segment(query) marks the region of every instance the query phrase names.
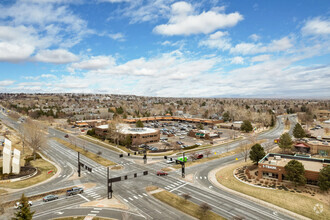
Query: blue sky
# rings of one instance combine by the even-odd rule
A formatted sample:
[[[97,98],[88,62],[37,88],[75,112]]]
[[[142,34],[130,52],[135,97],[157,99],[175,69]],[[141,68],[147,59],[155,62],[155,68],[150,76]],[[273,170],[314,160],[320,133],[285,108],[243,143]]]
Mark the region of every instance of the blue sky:
[[[330,90],[330,2],[326,0],[320,1],[295,0],[287,1],[231,1],[211,0],[205,1],[143,0],[5,0],[0,2],[0,92],[68,92],[129,94],[150,96],[197,97],[260,97],[283,98],[288,97],[329,98]]]

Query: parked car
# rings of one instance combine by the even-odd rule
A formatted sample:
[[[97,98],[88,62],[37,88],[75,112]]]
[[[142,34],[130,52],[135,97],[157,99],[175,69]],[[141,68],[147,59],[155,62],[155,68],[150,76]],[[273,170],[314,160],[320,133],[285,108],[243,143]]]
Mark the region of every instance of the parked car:
[[[203,144],[199,143],[196,143],[196,145],[201,146]]]
[[[166,176],[169,174],[167,172],[161,171],[157,171],[157,176]]]
[[[169,164],[174,163],[174,161],[172,160],[167,160],[166,163]]]
[[[180,145],[184,144],[180,141],[175,142]]]
[[[197,157],[197,159],[202,159],[203,158],[203,154],[199,154]]]
[[[75,187],[69,190],[67,190],[66,195],[69,196],[83,193],[84,192],[83,188],[77,187]]]
[[[15,209],[20,209],[22,206],[23,205],[19,202],[16,202],[14,206]],[[33,205],[32,201],[28,201],[29,206],[32,206]]]
[[[68,138],[69,138],[69,135],[67,134],[63,137]]]
[[[58,196],[54,195],[48,195],[44,197],[43,200],[45,202],[54,200],[58,199]]]

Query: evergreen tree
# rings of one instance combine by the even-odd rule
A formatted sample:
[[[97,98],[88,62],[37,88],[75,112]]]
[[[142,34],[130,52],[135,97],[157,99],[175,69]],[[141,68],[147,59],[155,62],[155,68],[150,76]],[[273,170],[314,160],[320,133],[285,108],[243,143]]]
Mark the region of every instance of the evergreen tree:
[[[275,125],[275,120],[273,115],[271,118],[271,125],[269,126],[274,127]]]
[[[298,123],[297,123],[294,128],[293,130],[293,134],[295,138],[302,138],[306,136],[306,134],[304,130],[300,124]]]
[[[330,166],[325,166],[327,167],[323,167],[320,172],[319,175],[318,181],[318,185],[322,191],[328,191],[330,188]]]
[[[260,144],[256,144],[254,145],[253,145],[250,151],[250,153],[249,157],[252,161],[258,165],[258,162],[266,155],[263,148]]]
[[[136,127],[139,128],[143,128],[144,126],[143,122],[140,120],[139,119],[136,123]]]
[[[291,149],[293,143],[290,135],[288,134],[290,133],[285,132],[287,133],[282,134],[279,141],[279,147],[284,150]]]
[[[241,130],[246,131],[244,132],[249,132],[253,130],[253,128],[251,122],[247,120],[244,120],[241,126]]]
[[[21,206],[17,212],[15,213],[15,217],[12,219],[19,220],[32,220],[32,218],[35,212],[31,212],[27,197],[23,196],[25,195],[23,193],[22,196],[19,202],[20,202]]]
[[[288,178],[291,181],[296,185],[294,186],[301,185],[305,185],[306,183],[306,179],[304,175],[305,174],[305,170],[303,164],[300,162],[296,160],[292,160],[284,167]]]
[[[225,121],[230,121],[230,115],[228,111],[226,112],[222,115],[224,121],[227,122]]]

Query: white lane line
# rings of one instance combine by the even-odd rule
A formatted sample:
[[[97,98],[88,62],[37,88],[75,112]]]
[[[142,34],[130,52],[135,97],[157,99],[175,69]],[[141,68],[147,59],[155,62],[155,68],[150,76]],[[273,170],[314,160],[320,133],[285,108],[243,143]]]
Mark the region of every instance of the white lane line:
[[[91,213],[99,213],[99,211],[93,211],[92,209]]]
[[[96,216],[96,214],[88,214],[88,216]]]
[[[132,202],[133,200],[133,199],[129,197],[128,200],[129,198]]]
[[[94,208],[94,210],[98,210],[101,211],[103,209],[101,208]]]
[[[164,188],[167,190],[170,188],[166,187]]]
[[[186,184],[181,184],[183,185],[179,186],[178,187],[171,190],[168,192],[171,192],[180,188],[188,184],[189,183],[184,183]]]
[[[144,197],[140,195],[139,195],[138,196],[142,198]]]
[[[200,176],[200,179],[202,179],[202,176]]]
[[[138,197],[136,196],[132,196],[136,199],[138,199]]]
[[[61,175],[57,176],[59,177],[63,176]]]
[[[96,193],[86,193],[91,196],[95,195],[99,195]]]
[[[204,179],[207,179],[206,175],[205,177],[204,175]]]
[[[143,193],[144,196],[149,196],[147,194]]]
[[[128,202],[128,200],[124,199],[122,199],[126,202]]]
[[[80,197],[84,199],[85,199],[88,203],[90,200],[80,194],[78,194]]]
[[[93,196],[94,199],[100,198],[102,196],[98,195],[97,196]]]

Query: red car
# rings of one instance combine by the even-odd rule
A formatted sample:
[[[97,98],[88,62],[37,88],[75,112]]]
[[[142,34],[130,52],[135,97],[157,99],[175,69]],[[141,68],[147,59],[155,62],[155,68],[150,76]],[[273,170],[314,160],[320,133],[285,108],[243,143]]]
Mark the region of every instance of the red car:
[[[157,176],[166,176],[169,174],[163,171],[158,171],[157,174]]]
[[[202,159],[203,158],[203,154],[199,154],[197,157],[197,159]]]

